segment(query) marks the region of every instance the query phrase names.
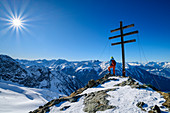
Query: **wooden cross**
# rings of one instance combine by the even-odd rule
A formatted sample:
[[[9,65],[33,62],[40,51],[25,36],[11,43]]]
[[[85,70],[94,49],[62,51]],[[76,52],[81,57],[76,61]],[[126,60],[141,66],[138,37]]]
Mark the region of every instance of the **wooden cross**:
[[[109,37],[109,39],[113,39],[116,38],[121,37],[121,42],[114,43],[110,44],[113,46],[116,45],[121,44],[122,52],[122,68],[123,66],[122,72],[122,76],[125,77],[125,60],[124,45],[125,43],[136,42],[136,39],[125,41],[124,41],[123,37],[126,36],[138,33],[138,31],[135,31],[123,34],[123,29],[130,28],[130,27],[134,27],[134,24],[128,25],[123,27],[122,22],[121,20],[120,22],[120,28],[119,28],[112,30],[111,29],[111,33],[115,32],[120,30],[120,35],[115,36],[111,37]]]

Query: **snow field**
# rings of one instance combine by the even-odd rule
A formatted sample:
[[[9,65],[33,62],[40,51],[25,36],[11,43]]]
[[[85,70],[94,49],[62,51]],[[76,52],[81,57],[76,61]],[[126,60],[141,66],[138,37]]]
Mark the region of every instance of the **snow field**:
[[[109,104],[117,107],[114,111],[114,113],[121,113],[125,112],[132,113],[136,113],[140,112],[141,113],[145,113],[145,111],[140,111],[142,110],[135,105],[139,102],[144,102],[146,105],[144,107],[145,110],[148,111],[150,110],[150,107],[155,105],[162,106],[162,103],[166,101],[165,100],[160,94],[156,92],[151,90],[141,89],[132,88],[129,86],[125,86],[123,87],[118,87],[120,88],[116,91],[111,91],[107,93],[110,95],[107,99],[110,101]],[[112,113],[113,111],[108,109],[106,113]]]
[[[18,85],[13,83],[7,82],[0,82],[0,113],[28,113],[28,112],[36,109],[40,106],[45,104],[49,101],[55,98],[58,94],[55,93],[48,90],[43,89],[29,88]]]
[[[64,102],[52,107],[51,108],[50,112],[48,113],[65,113],[63,112],[68,113],[87,113],[83,111],[84,105],[83,104],[84,96],[80,98],[77,102],[71,103],[67,101],[68,102]],[[63,111],[61,111],[59,110],[65,106],[71,106],[69,108]]]
[[[165,99],[158,93],[149,88],[147,89],[140,89],[132,88],[129,86],[113,86],[127,80],[128,78],[111,77],[108,79],[119,79],[116,81],[112,80],[105,83],[96,87],[90,88],[89,88],[82,93],[81,94],[89,93],[113,88],[117,88],[116,91],[110,91],[106,93],[111,96],[107,97],[107,100],[109,100],[109,105],[112,105],[117,107],[114,109],[109,109],[105,111],[97,111],[97,113],[147,113],[150,109],[150,107],[155,105],[162,106],[162,105],[165,101]],[[83,102],[84,97],[81,97],[78,101],[74,103],[66,102],[61,103],[58,105],[52,107],[50,113],[85,113],[83,110],[84,107]],[[144,102],[145,104],[143,108],[147,111],[143,111],[135,105],[139,102]],[[65,106],[70,106],[69,108],[64,111],[61,111],[59,110]],[[160,109],[164,111],[167,109]]]

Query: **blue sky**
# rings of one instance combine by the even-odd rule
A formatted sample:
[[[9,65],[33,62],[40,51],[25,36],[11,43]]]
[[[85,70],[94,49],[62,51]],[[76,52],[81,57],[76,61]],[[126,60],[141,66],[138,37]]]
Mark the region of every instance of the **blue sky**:
[[[122,21],[124,25],[134,24],[136,26],[123,31],[127,32],[136,30],[140,31],[138,35],[132,35],[124,38],[126,40],[135,39],[138,41],[134,43],[125,44],[125,55],[126,61],[137,61],[141,62],[152,61],[170,61],[170,27],[170,1],[168,0],[29,0],[25,1],[19,0],[1,0],[0,3],[0,42],[0,53],[9,55],[14,58],[27,59],[53,59],[82,60],[93,60],[97,59],[105,61],[109,60],[112,55],[117,61],[121,61],[121,45],[111,46],[112,43],[120,41],[120,38],[111,40],[107,40],[109,36],[119,35],[119,32],[114,33],[110,33],[111,30],[119,27],[119,22]],[[3,18],[8,18],[9,13],[9,9],[18,16],[23,11],[23,16],[26,21],[24,27],[27,28],[18,31],[6,30],[8,27],[8,21],[4,21]]]

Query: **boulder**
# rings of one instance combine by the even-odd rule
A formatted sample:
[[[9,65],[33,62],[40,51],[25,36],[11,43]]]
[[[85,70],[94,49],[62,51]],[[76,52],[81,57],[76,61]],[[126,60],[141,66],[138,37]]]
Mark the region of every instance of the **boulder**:
[[[161,112],[160,108],[156,105],[152,107],[152,110],[156,113],[161,113]]]
[[[104,111],[108,109],[113,109],[117,107],[109,105],[108,104],[109,101],[105,98],[109,95],[105,92],[110,91],[108,90],[101,90],[103,91],[94,92],[87,94],[87,97],[86,95],[84,101],[84,105],[85,105],[83,110],[86,112],[91,113],[96,113],[96,111]],[[114,90],[116,89],[111,89]]]
[[[95,80],[91,79],[88,83],[88,85],[87,83],[88,88],[94,87],[96,84]]]

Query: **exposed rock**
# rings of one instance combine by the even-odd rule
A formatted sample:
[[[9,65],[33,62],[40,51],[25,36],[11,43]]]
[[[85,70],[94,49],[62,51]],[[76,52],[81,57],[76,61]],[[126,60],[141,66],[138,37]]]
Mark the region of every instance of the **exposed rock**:
[[[109,90],[104,90],[96,92],[94,92],[87,94],[87,95],[84,100],[84,102],[85,106],[83,110],[86,112],[91,113],[95,113],[97,111],[104,111],[104,110],[116,108],[115,106],[108,105],[108,103],[109,101],[105,98],[109,96],[106,92],[113,90],[112,91],[117,90],[115,89],[107,89]]]
[[[104,77],[104,79],[108,79],[111,75],[110,74],[106,74]]]
[[[102,84],[107,81],[112,80],[119,80],[117,79],[108,79],[111,75],[110,74],[106,74],[105,76],[95,81],[93,79],[89,81],[87,85],[83,88],[81,88],[71,94],[69,97],[73,97],[77,95],[82,93],[82,92],[88,88],[94,87],[100,84]]]
[[[143,102],[138,102],[136,105],[137,107],[141,108],[146,104]]]
[[[139,102],[135,105],[140,108],[141,108],[141,110],[145,111],[147,110],[143,109],[144,105],[147,105],[143,102]]]
[[[149,111],[147,112],[149,113],[155,113],[155,112],[151,110]]]
[[[52,106],[59,104],[60,102],[64,102],[68,101],[72,102],[76,102],[78,98],[79,99],[81,97],[87,95],[85,94],[82,95],[74,96],[75,97],[71,97],[67,96],[69,97],[64,97],[57,99],[55,99],[47,103],[43,106],[42,106],[37,109],[33,111],[30,111],[30,113],[45,113],[50,111],[49,107],[50,108]],[[67,108],[69,108],[68,106]],[[64,111],[64,108],[63,109]]]
[[[95,80],[91,79],[88,83],[88,88],[90,88],[96,85],[96,84]]]
[[[71,106],[64,106],[64,107],[60,109],[60,111],[64,111],[70,107]]]
[[[161,113],[161,112],[160,108],[156,105],[152,108],[156,113]]]
[[[160,91],[158,89],[153,86],[149,84],[147,86],[151,88],[156,91]]]
[[[117,86],[123,86],[127,85],[126,81],[123,81],[122,83],[114,85]]]
[[[39,108],[29,113],[45,113],[50,110],[49,108],[54,105],[59,104],[61,102],[68,101],[72,102],[76,102],[80,97],[85,96],[84,103],[85,105],[83,110],[86,112],[91,113],[95,113],[97,111],[103,111],[109,109],[114,109],[117,107],[109,105],[108,104],[109,101],[105,98],[110,95],[107,94],[108,91],[114,91],[119,88],[117,88],[104,90],[96,92],[93,92],[89,94],[85,94],[81,95],[82,92],[88,88],[97,86],[98,85],[108,81],[112,79],[110,79],[109,80],[110,75],[105,75],[107,76],[103,77],[102,78],[95,81],[93,80],[89,81],[89,83],[83,88],[81,88],[74,92],[69,96],[60,98],[59,99],[55,99],[49,102],[42,107]],[[141,85],[130,77],[129,76],[128,80],[116,85],[117,86],[122,86],[129,85],[134,88],[147,88],[148,86],[144,84],[142,85]],[[170,106],[169,104],[170,94],[158,91],[161,95],[163,95],[166,100],[166,101],[163,105],[166,107]],[[158,107],[152,108],[154,109],[148,112],[150,113],[159,113],[160,109],[157,109],[160,107],[156,106]],[[145,104],[144,102],[140,102],[136,104],[139,108],[140,107],[142,110],[147,111],[144,109],[143,108]],[[67,105],[60,110],[64,110],[69,108]],[[117,81],[117,79],[113,79],[113,80]]]
[[[79,96],[75,96],[71,98],[69,98],[69,102],[75,102],[81,97],[83,96],[81,95],[77,95]]]
[[[164,99],[166,100],[162,105],[168,108],[169,108],[169,112],[170,110],[170,93],[166,93],[164,92],[158,91],[162,96],[163,94]]]
[[[77,95],[82,93],[83,91],[87,89],[87,87],[83,88],[81,88],[71,94],[69,97],[73,97]]]
[[[40,109],[44,107],[43,106],[39,106]]]
[[[139,85],[139,83],[137,82],[135,82],[134,85]]]
[[[144,84],[145,85],[139,85],[139,83],[135,81],[135,80],[130,77],[129,76],[127,81],[122,81],[124,82],[114,85],[117,86],[124,86],[128,85],[132,87],[132,88],[136,88],[140,89],[143,88],[147,88],[148,86]]]
[[[151,108],[152,110],[149,111],[148,113],[161,113],[161,112],[160,108],[156,105]]]
[[[88,97],[89,95],[87,96],[87,94],[79,95],[77,94],[80,94],[85,90],[88,88],[94,87],[105,82],[111,80],[109,79],[108,79],[111,75],[108,74],[103,77],[95,81],[94,80],[90,80],[87,85],[83,88],[81,88],[74,92],[69,96],[60,98],[59,99],[55,99],[49,102],[42,107],[39,108],[33,111],[32,113],[46,113],[44,112],[49,111],[49,107],[53,106],[54,105],[59,104],[61,102],[68,101],[72,102],[76,102],[80,97],[85,96]],[[114,106],[112,106],[108,105],[108,100],[104,99],[109,95],[105,92],[112,91],[114,91],[119,88],[112,88],[114,89],[109,89],[97,92],[94,93],[94,95],[92,94],[93,95],[92,98],[97,99],[96,101],[90,101],[90,103],[92,102],[92,104],[90,104],[86,109],[86,106],[84,109],[86,110],[87,109],[87,113],[90,109],[95,112],[96,111],[102,111],[108,109],[112,109],[116,107]],[[112,79],[116,81],[118,80],[116,79]],[[89,112],[92,113],[94,112]],[[94,105],[96,106],[93,106]],[[90,108],[91,107],[93,108]]]

